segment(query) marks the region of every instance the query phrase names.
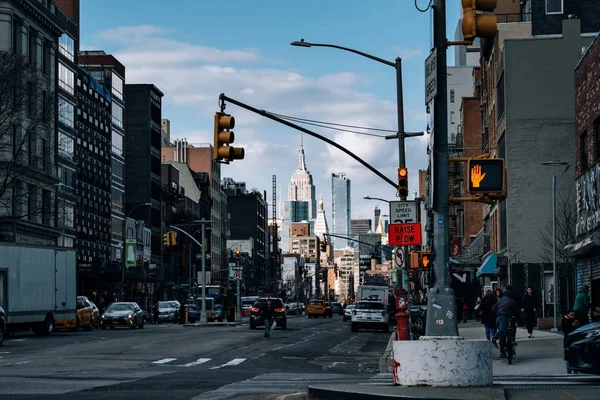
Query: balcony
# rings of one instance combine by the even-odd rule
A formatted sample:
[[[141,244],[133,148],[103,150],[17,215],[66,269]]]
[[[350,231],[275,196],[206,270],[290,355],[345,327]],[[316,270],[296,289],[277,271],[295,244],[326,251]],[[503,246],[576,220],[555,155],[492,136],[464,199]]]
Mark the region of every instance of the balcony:
[[[500,23],[512,23],[531,22],[532,18],[532,14],[530,13],[514,13],[510,14],[495,14],[497,18],[497,22]]]

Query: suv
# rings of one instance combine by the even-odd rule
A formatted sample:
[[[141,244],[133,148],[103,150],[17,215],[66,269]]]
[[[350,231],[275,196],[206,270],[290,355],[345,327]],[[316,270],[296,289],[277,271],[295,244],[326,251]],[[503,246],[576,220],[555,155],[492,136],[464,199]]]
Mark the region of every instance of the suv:
[[[360,328],[381,328],[385,332],[389,332],[389,325],[385,305],[379,301],[359,301],[356,306],[352,311],[351,322],[351,331],[356,332]]]
[[[273,310],[273,317],[276,321],[277,325],[283,329],[287,329],[287,321],[286,310],[283,301],[279,298],[270,297],[268,298],[271,302],[271,306]],[[252,307],[250,313],[250,329],[254,329],[258,326],[262,326],[264,322],[260,320],[260,316],[261,310],[263,306],[267,299],[266,297],[262,298],[258,298]]]
[[[331,305],[332,314],[337,315],[344,315],[344,310],[340,302],[332,302]]]

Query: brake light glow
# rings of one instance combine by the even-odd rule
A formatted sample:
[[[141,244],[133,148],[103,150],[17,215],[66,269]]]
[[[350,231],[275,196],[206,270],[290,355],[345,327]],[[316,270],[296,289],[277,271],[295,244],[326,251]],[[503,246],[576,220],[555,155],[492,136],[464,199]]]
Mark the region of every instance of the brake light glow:
[[[275,311],[278,312],[284,312],[285,310],[285,308],[276,308]]]
[[[252,307],[251,310],[252,311],[254,312],[259,311],[259,308],[257,307]]]

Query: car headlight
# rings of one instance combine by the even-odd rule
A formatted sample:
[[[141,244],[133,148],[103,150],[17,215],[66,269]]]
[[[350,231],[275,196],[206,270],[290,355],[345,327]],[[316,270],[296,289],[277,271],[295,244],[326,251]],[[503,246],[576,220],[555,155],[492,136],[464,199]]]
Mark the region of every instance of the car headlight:
[[[588,338],[593,338],[599,336],[600,336],[600,329],[596,329],[598,330],[593,330],[588,332],[585,337]]]
[[[132,319],[133,316],[130,314],[128,316],[129,319]]]
[[[108,318],[107,317],[106,314],[102,314],[101,318],[104,319]]]

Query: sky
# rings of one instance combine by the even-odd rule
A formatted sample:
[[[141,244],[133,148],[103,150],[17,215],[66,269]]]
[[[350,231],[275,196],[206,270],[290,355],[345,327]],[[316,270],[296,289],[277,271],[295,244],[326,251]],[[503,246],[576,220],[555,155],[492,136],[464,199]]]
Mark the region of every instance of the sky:
[[[239,0],[219,1],[197,0],[82,0],[81,5],[80,50],[101,50],[114,55],[126,68],[126,83],[153,83],[163,92],[162,117],[171,120],[171,136],[199,144],[213,142],[213,115],[218,110],[220,93],[259,109],[293,117],[377,129],[397,130],[395,69],[391,67],[346,51],[321,47],[291,47],[290,42],[298,40],[349,47],[393,62],[398,55],[402,60],[405,132],[424,132],[429,121],[424,102],[424,62],[432,47],[431,11],[418,12],[413,0],[301,0]],[[236,118],[234,145],[245,147],[245,159],[222,166],[221,176],[246,182],[249,189],[266,190],[271,204],[272,175],[277,177],[278,217],[282,211],[291,175],[297,169],[300,132],[228,103],[226,111]],[[387,213],[387,203],[365,200],[365,196],[396,200],[396,189],[339,150],[315,138],[303,135],[307,166],[313,177],[317,196],[323,196],[327,218],[331,222],[331,173],[345,172],[352,183],[352,218],[372,218],[375,205]],[[397,181],[398,141],[302,124],[306,128],[327,137],[353,152],[392,180]],[[418,187],[418,170],[427,168],[426,144],[429,136],[406,139],[406,155],[411,199]],[[460,0],[447,0],[448,37],[453,38],[460,11]],[[393,134],[372,130],[358,130],[379,135]],[[420,8],[425,8],[429,0],[416,0]],[[454,65],[451,49],[448,53],[448,65]]]

